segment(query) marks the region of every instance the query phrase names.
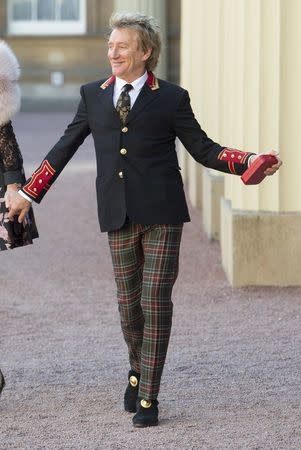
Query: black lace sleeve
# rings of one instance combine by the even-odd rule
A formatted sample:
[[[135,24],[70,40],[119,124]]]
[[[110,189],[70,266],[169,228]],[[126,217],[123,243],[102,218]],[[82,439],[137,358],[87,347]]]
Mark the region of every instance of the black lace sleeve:
[[[0,160],[3,172],[13,172],[22,170],[23,162],[22,156],[15,136],[11,122],[10,122],[0,127]]]

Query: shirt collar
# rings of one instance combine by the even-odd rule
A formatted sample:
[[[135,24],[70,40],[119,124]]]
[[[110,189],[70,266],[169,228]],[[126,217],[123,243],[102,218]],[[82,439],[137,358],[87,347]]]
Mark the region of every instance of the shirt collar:
[[[148,76],[147,71],[145,71],[145,72],[142,76],[130,83],[133,87],[134,90],[141,90],[143,86],[147,80]],[[120,78],[116,77],[116,88],[119,90],[117,91],[121,91],[124,86],[124,85],[129,84],[128,82]]]

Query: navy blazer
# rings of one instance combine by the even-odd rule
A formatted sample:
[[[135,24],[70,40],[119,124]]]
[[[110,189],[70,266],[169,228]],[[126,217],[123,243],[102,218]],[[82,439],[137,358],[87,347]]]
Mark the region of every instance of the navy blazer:
[[[91,133],[94,140],[97,165],[96,187],[100,228],[104,231],[116,230],[123,225],[126,215],[135,223],[146,224],[179,224],[190,220],[175,145],[175,140],[177,136],[194,159],[205,166],[227,173],[241,174],[246,170],[250,153],[225,148],[212,141],[201,128],[194,116],[187,91],[177,85],[158,79],[150,72],[147,80],[128,115],[126,123],[122,124],[113,103],[114,76],[105,82],[101,81],[92,82],[81,87],[81,100],[76,115],[61,138],[23,187],[23,191],[39,204],[42,198],[87,136]]]

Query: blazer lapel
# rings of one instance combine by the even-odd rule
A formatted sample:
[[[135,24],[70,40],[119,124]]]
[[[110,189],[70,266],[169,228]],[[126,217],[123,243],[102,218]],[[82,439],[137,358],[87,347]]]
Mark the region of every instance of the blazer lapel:
[[[126,122],[127,123],[134,119],[141,111],[149,105],[152,101],[156,99],[159,91],[157,90],[151,90],[147,83],[145,83],[138,96],[136,100],[127,117]]]
[[[126,122],[127,123],[132,120],[146,107],[154,100],[156,99],[159,91],[159,85],[158,81],[152,72],[148,72],[148,76],[147,80],[137,98],[134,104],[127,117]],[[105,113],[109,115],[112,120],[121,123],[119,114],[114,106],[113,101],[113,95],[115,80],[115,76],[112,76],[102,84],[99,88],[98,98],[101,103]]]
[[[100,90],[97,95],[99,102],[101,105],[105,114],[114,121],[120,122],[120,118],[118,113],[115,108],[113,102],[113,97],[114,83],[110,83],[105,89],[100,89]]]

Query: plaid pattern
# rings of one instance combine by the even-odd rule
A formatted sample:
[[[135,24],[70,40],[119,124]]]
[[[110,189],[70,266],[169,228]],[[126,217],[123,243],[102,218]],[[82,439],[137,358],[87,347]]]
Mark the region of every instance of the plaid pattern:
[[[165,361],[171,329],[173,304],[171,299],[172,289],[178,274],[179,251],[183,224],[175,225],[142,225],[129,223],[119,230],[108,233],[109,241],[117,287],[117,296],[123,334],[128,347],[130,364],[132,369],[141,374],[139,389],[139,397],[149,400],[156,399],[159,391],[161,377]]]

